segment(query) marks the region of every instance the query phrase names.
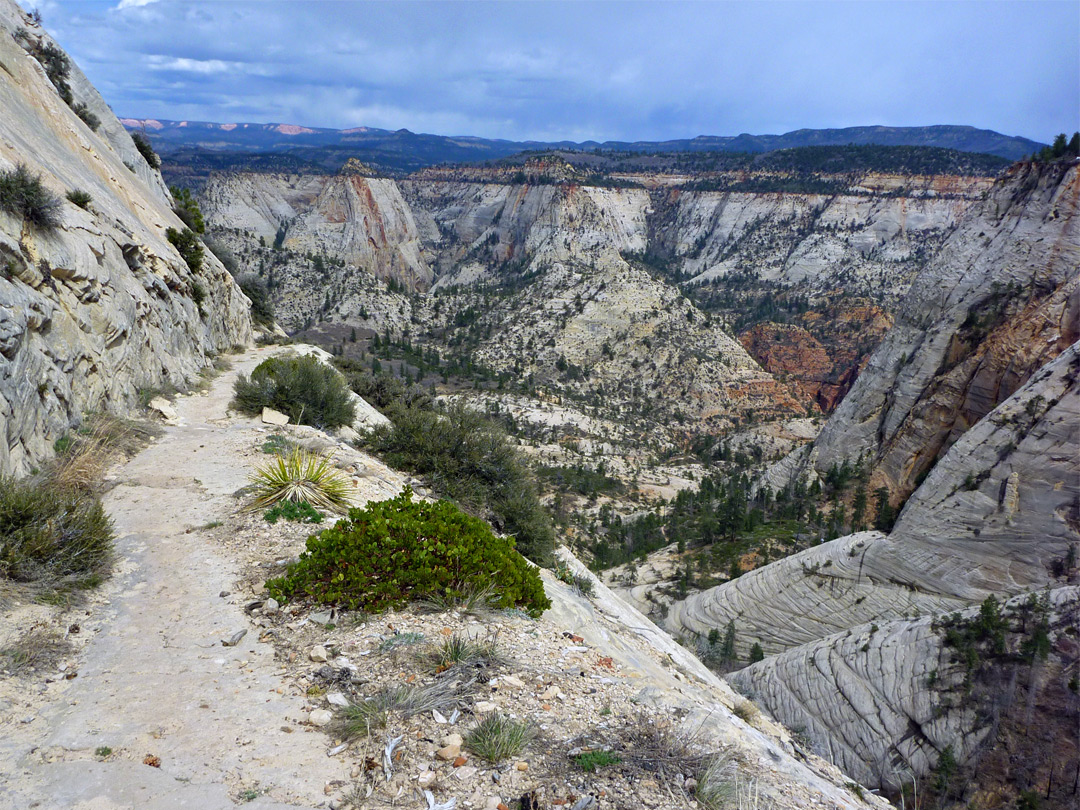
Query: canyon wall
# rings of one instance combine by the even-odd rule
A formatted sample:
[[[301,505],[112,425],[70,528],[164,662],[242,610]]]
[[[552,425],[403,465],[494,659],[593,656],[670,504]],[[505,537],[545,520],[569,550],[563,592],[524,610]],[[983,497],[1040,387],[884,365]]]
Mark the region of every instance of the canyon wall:
[[[209,252],[199,272],[193,272],[165,237],[165,229],[184,227],[171,210],[170,199],[159,173],[147,164],[110,110],[73,64],[69,76],[75,103],[84,104],[99,120],[95,132],[61,98],[38,61],[14,37],[31,46],[56,44],[9,0],[1,0],[0,17],[0,172],[23,166],[56,198],[56,227],[37,227],[13,210],[0,210],[0,305],[0,422],[5,440],[0,443],[0,472],[24,474],[52,454],[54,443],[91,411],[126,411],[138,403],[140,389],[185,385],[218,353],[251,340],[249,304],[222,265]],[[91,201],[81,208],[64,197],[75,189],[88,193]]]

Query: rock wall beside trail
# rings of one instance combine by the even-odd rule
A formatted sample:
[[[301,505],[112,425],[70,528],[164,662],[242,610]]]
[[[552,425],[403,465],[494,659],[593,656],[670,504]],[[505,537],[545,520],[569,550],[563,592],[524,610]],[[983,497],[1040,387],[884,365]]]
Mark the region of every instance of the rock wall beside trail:
[[[193,273],[164,235],[168,227],[184,227],[172,212],[161,176],[146,164],[115,117],[73,65],[70,79],[76,100],[85,103],[101,121],[95,133],[59,97],[40,65],[14,38],[15,31],[27,30],[31,39],[52,42],[9,0],[0,0],[0,171],[24,164],[58,200],[58,227],[45,230],[31,226],[15,213],[0,210],[0,310],[4,314],[0,329],[0,472],[22,474],[52,454],[54,442],[90,411],[125,411],[138,403],[138,389],[187,384],[213,355],[251,340],[249,303],[220,263],[208,252],[200,273]],[[63,199],[78,188],[93,198],[85,209]]]

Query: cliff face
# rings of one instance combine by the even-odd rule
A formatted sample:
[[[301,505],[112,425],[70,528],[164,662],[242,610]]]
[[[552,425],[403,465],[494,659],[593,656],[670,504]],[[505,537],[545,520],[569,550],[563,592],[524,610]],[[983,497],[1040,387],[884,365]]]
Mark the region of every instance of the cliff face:
[[[984,660],[972,665],[948,638],[950,620],[930,617],[859,625],[766,660],[728,676],[731,683],[760,702],[787,727],[800,729],[809,746],[865,785],[884,785],[895,791],[935,769],[944,750],[949,746],[958,762],[972,768],[977,808],[989,795],[1000,799],[1036,785],[1042,795],[1049,781],[1052,798],[1066,806],[1072,782],[1059,776],[1076,768],[1075,716],[1065,686],[1077,655],[1074,623],[1080,609],[1080,586],[1052,588],[1033,602],[1024,596],[1007,602],[1003,649],[997,654],[986,645],[978,651]],[[1041,618],[1045,618],[1048,647],[1045,661],[1024,650]],[[980,610],[972,608],[960,613],[962,625],[978,623]],[[1049,775],[1057,766],[1057,784]],[[1040,615],[1044,597],[1045,616]]]
[[[75,102],[85,104],[101,122],[93,132],[60,97],[39,63],[13,37],[24,29],[23,42],[52,42],[9,0],[0,1],[0,171],[24,164],[60,201],[57,227],[45,230],[32,226],[16,213],[0,210],[0,312],[0,420],[5,440],[0,443],[0,473],[23,473],[51,454],[54,442],[90,411],[123,411],[137,403],[138,389],[185,384],[217,353],[252,338],[248,302],[221,264],[208,252],[201,271],[194,274],[165,237],[165,229],[184,227],[171,210],[161,176],[146,164],[115,117],[74,66],[69,76]],[[63,199],[75,189],[88,192],[92,199],[85,209]]]
[[[382,279],[396,279],[411,289],[426,289],[432,281],[432,273],[422,252],[414,216],[394,180],[367,178],[351,172],[332,176],[310,175],[247,175],[231,173],[215,177],[202,192],[203,213],[211,223],[246,232],[268,244],[277,244],[302,254],[321,254],[344,261]]]
[[[1077,215],[1080,180],[1077,166],[1060,163],[1043,166],[1021,164],[1011,170],[970,214],[919,276],[896,313],[896,323],[871,358],[851,393],[845,398],[798,469],[822,471],[865,452],[871,463],[871,490],[884,485],[899,501],[914,489],[916,480],[968,429],[1080,336],[1080,276],[1080,219]],[[790,465],[773,478],[776,484],[789,477]]]
[[[656,195],[655,250],[671,257],[699,284],[746,274],[760,279],[785,284],[807,283],[810,289],[823,291],[840,284],[848,294],[881,296],[893,302],[903,293],[921,264],[942,242],[977,197],[977,184],[953,196],[927,198],[895,196],[669,191]]]
[[[829,541],[673,605],[667,623],[671,631],[703,634],[735,617],[747,648],[758,638],[767,653],[780,652],[863,622],[922,613],[939,613],[978,601],[991,594],[1014,594],[1055,584],[1054,561],[1065,558],[1070,543],[1080,541],[1080,525],[1074,513],[1080,493],[1080,461],[1076,454],[1080,431],[1074,418],[1080,407],[1080,344],[1074,344],[962,437],[941,460],[906,505],[890,535],[869,531]]]
[[[959,439],[935,467],[907,504],[890,536],[870,531],[827,542],[673,605],[667,621],[671,631],[703,634],[734,619],[744,648],[758,639],[770,658],[733,677],[788,726],[812,729],[833,761],[870,784],[896,784],[892,766],[912,767],[918,776],[928,772],[945,746],[951,744],[961,763],[976,752],[991,723],[965,704],[938,709],[940,695],[930,688],[929,673],[940,670],[955,688],[957,667],[945,667],[941,640],[929,632],[925,618],[976,605],[990,595],[1000,598],[1065,585],[1078,573],[1065,562],[1080,540],[1080,461],[1075,450],[1080,442],[1080,344],[1073,344]],[[886,631],[879,636],[867,624],[880,622]],[[1076,616],[1063,608],[1064,619]]]

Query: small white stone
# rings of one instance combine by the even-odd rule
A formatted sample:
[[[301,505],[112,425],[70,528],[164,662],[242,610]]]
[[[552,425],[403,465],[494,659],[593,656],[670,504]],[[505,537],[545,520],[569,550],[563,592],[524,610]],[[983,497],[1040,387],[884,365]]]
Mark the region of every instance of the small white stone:
[[[289,418],[287,415],[268,407],[264,407],[261,418],[264,423],[279,426],[283,426],[289,424]]]
[[[330,711],[323,709],[316,709],[311,712],[308,719],[310,723],[316,726],[324,726],[332,722],[333,716]]]
[[[317,645],[310,650],[309,657],[312,662],[325,663],[328,659],[328,654],[325,648],[321,645]]]

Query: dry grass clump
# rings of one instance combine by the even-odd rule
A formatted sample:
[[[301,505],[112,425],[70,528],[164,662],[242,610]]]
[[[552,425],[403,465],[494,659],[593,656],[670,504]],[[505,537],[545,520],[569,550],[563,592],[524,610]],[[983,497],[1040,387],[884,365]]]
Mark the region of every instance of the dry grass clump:
[[[53,668],[61,657],[69,651],[70,645],[52,628],[41,625],[36,625],[20,636],[12,643],[0,649],[0,668],[12,674],[20,674],[27,671]]]
[[[671,721],[660,719],[642,713],[630,720],[621,735],[626,744],[626,750],[622,753],[625,760],[644,770],[662,775],[673,776],[677,774],[700,773],[710,756],[700,752],[696,743],[696,734],[680,731]]]
[[[298,448],[294,448],[287,453],[276,455],[265,464],[257,468],[251,478],[255,498],[250,507],[251,510],[267,509],[283,501],[306,502],[317,509],[340,513],[346,512],[352,504],[353,485],[346,476],[332,466],[332,456],[314,453]]]
[[[438,681],[429,685],[416,685],[406,684],[384,687],[370,697],[351,704],[340,712],[333,730],[341,739],[347,740],[362,736],[369,736],[372,731],[385,726],[390,713],[396,713],[404,719],[434,710],[445,711],[456,703],[460,693],[453,682]]]
[[[427,652],[426,656],[427,662],[442,671],[457,665],[466,665],[474,663],[499,664],[505,663],[506,659],[498,644],[497,634],[482,640],[473,639],[463,634],[456,633],[443,639],[434,649]]]
[[[699,779],[696,787],[694,796],[697,801],[708,810],[724,810],[732,806],[732,802],[736,799],[735,768],[734,764],[729,757],[720,755],[710,761]]]
[[[112,464],[135,455],[160,433],[159,429],[147,423],[141,423],[108,414],[95,414],[87,418],[82,428],[73,436],[63,436],[56,443],[58,455],[46,473],[48,479],[57,486],[84,492],[99,492],[105,472]]]
[[[752,725],[757,721],[760,716],[760,709],[752,701],[744,699],[736,703],[732,710],[734,714],[748,724]]]
[[[467,733],[464,740],[465,748],[475,755],[492,763],[498,763],[504,760],[518,755],[536,736],[536,730],[530,723],[516,720],[496,712],[484,717],[479,724]]]
[[[465,614],[479,617],[488,615],[498,610],[501,596],[491,583],[481,587],[467,587],[460,593],[455,592],[445,593],[433,593],[417,603],[417,607],[423,612],[436,613],[443,613],[455,610]]]

